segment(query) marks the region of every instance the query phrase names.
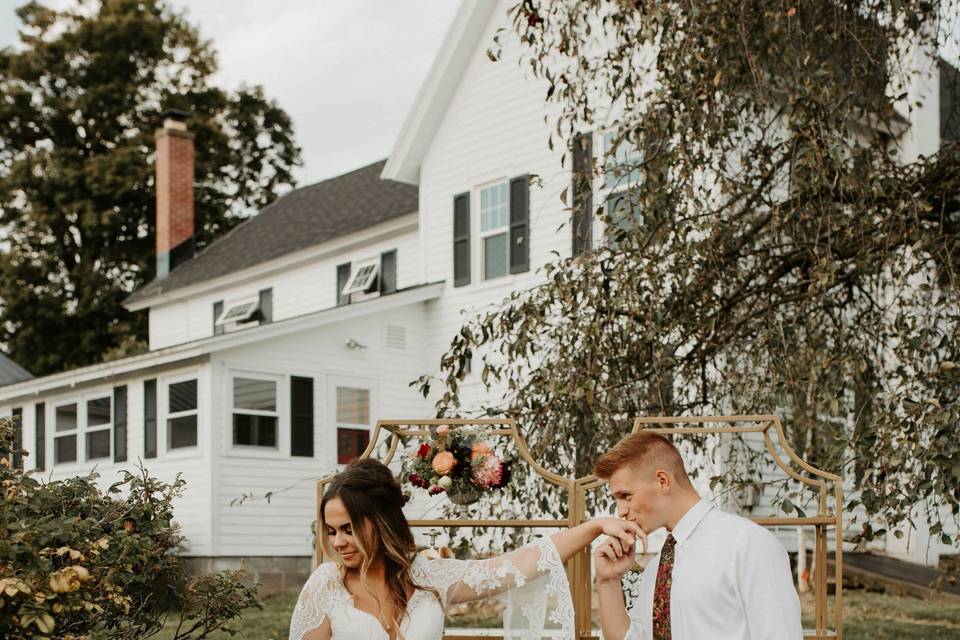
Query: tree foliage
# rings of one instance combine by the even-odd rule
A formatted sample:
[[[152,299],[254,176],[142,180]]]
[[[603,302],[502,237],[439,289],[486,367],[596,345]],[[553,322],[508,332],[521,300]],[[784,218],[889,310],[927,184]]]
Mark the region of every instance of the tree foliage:
[[[795,449],[823,469],[842,473],[860,489],[848,509],[863,509],[869,517],[860,538],[925,517],[939,534],[942,521],[960,514],[960,292],[958,285],[960,214],[960,155],[956,141],[922,155],[914,150],[926,97],[913,89],[924,81],[924,61],[943,41],[939,16],[958,14],[950,2],[821,0],[800,3],[745,0],[741,2],[525,0],[509,9],[514,29],[496,35],[522,41],[521,65],[543,80],[559,113],[548,144],[575,144],[577,132],[603,130],[610,144],[578,182],[605,180],[613,196],[594,200],[608,231],[588,253],[548,264],[543,284],[512,295],[496,309],[467,322],[442,358],[438,415],[461,413],[460,390],[470,359],[488,387],[504,393],[478,412],[513,416],[523,425],[538,460],[566,473],[587,474],[597,454],[629,430],[633,416],[781,413]],[[418,382],[426,396],[433,380],[426,376]],[[502,56],[498,41],[489,55]]]
[[[98,488],[95,475],[43,483],[9,465],[13,444],[12,421],[0,420],[0,636],[11,640],[41,638],[136,639],[154,636],[169,616],[179,623],[173,636],[177,640],[199,640],[238,617],[244,608],[257,605],[254,588],[243,585],[240,572],[227,572],[187,579],[183,558],[175,553],[183,540],[173,522],[172,500],[183,491],[184,481],[178,478],[172,485],[161,482],[142,472],[137,476],[126,472],[104,492]]]
[[[154,137],[162,112],[173,107],[191,113],[187,124],[196,136],[196,236],[198,249],[233,227],[245,213],[261,208],[293,181],[291,171],[300,162],[289,116],[258,87],[243,87],[231,93],[211,84],[217,65],[215,50],[182,15],[174,13],[162,0],[103,0],[59,12],[32,1],[17,11],[23,23],[18,45],[0,51],[0,227],[6,246],[0,254],[0,341],[16,361],[30,362],[36,375],[98,362],[105,353],[137,349],[146,338],[146,316],[126,312],[120,303],[133,290],[151,279],[154,271]]]

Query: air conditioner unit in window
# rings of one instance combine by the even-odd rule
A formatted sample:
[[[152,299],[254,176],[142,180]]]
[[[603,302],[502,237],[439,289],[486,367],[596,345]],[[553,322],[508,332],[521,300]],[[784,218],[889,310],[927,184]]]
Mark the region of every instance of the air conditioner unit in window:
[[[216,320],[214,325],[224,327],[225,332],[233,329],[242,328],[241,324],[248,327],[251,323],[260,321],[259,306],[259,298],[251,298],[224,304],[224,310]]]
[[[356,270],[349,279],[341,292],[341,296],[352,296],[351,300],[356,302],[379,296],[379,271],[380,265],[379,260],[369,260],[356,264]]]

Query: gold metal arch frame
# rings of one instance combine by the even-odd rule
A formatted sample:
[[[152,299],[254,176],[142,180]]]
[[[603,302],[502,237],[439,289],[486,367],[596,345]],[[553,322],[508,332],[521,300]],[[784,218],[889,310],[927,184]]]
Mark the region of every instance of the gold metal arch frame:
[[[826,594],[826,530],[833,525],[839,538],[841,522],[839,508],[835,514],[828,511],[827,484],[834,481],[836,505],[843,505],[839,478],[816,469],[799,458],[786,443],[779,418],[775,416],[725,416],[718,417],[637,418],[632,433],[652,428],[661,433],[694,434],[704,435],[716,433],[761,433],[774,462],[791,477],[820,491],[818,515],[806,518],[754,518],[762,526],[814,526],[816,530],[815,544],[816,564],[816,635],[804,637],[815,640],[839,638],[842,625],[842,549],[836,545],[836,633],[826,630],[827,607]],[[417,420],[381,420],[377,422],[369,443],[361,457],[368,458],[374,453],[384,432],[388,440],[388,448],[382,462],[389,464],[393,459],[403,438],[430,438],[429,427],[442,425],[480,427],[476,434],[481,437],[496,436],[512,438],[520,457],[544,480],[567,491],[567,517],[556,519],[413,519],[408,522],[414,528],[456,527],[543,528],[573,527],[586,521],[586,493],[604,486],[605,482],[592,475],[574,479],[565,478],[547,470],[534,460],[513,419],[421,419]],[[588,548],[568,559],[566,567],[574,603],[576,639],[586,640],[595,638],[591,620],[591,555]],[[771,428],[777,433],[779,442],[793,462],[811,476],[802,476],[781,459],[770,437]],[[317,523],[321,520],[319,506],[326,486],[335,476],[328,476],[317,483]],[[707,428],[697,427],[657,427],[674,424],[725,423],[733,426]],[[318,531],[314,553],[314,566],[325,560]],[[472,636],[446,635],[452,640],[473,640]],[[484,640],[492,640],[495,636],[483,635]],[[750,426],[736,426],[741,423],[751,423]]]
[[[791,478],[816,491],[818,511],[816,515],[807,517],[758,517],[751,520],[765,527],[784,526],[814,527],[814,559],[815,625],[814,634],[803,637],[818,640],[841,640],[843,623],[842,508],[843,502],[842,481],[839,476],[817,469],[799,457],[788,443],[779,417],[772,415],[745,415],[739,416],[640,417],[635,420],[633,433],[647,430],[663,434],[694,435],[733,434],[761,434],[766,449],[775,464]],[[835,581],[833,629],[828,629],[828,602],[827,585],[828,531],[834,529],[834,555]],[[788,460],[783,459],[776,445],[786,454]],[[698,423],[705,426],[685,426]],[[833,496],[832,510],[829,500]]]

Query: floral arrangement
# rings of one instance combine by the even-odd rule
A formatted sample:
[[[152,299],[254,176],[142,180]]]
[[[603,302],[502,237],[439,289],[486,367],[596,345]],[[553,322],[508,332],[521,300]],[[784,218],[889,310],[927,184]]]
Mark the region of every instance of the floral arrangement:
[[[509,482],[511,461],[495,454],[489,444],[473,436],[451,428],[447,424],[430,429],[431,439],[421,444],[413,458],[413,472],[409,477],[410,484],[427,490],[430,495],[446,492],[452,502],[463,505],[476,502],[484,491],[502,488]]]

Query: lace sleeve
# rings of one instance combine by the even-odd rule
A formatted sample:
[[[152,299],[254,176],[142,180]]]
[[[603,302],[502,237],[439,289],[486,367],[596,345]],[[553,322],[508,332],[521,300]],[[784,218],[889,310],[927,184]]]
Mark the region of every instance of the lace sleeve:
[[[414,579],[422,585],[436,589],[442,598],[444,607],[499,595],[505,599],[504,630],[527,632],[525,637],[541,637],[528,634],[553,629],[572,632],[574,617],[572,599],[564,566],[553,542],[548,538],[540,538],[515,551],[485,560],[455,560],[447,559],[425,560],[414,565],[420,569],[414,572]]]
[[[289,640],[303,640],[305,635],[326,625],[329,638],[329,621],[330,613],[336,605],[337,593],[336,585],[340,579],[336,565],[332,563],[323,563],[310,576],[303,588],[294,609],[290,623]]]

